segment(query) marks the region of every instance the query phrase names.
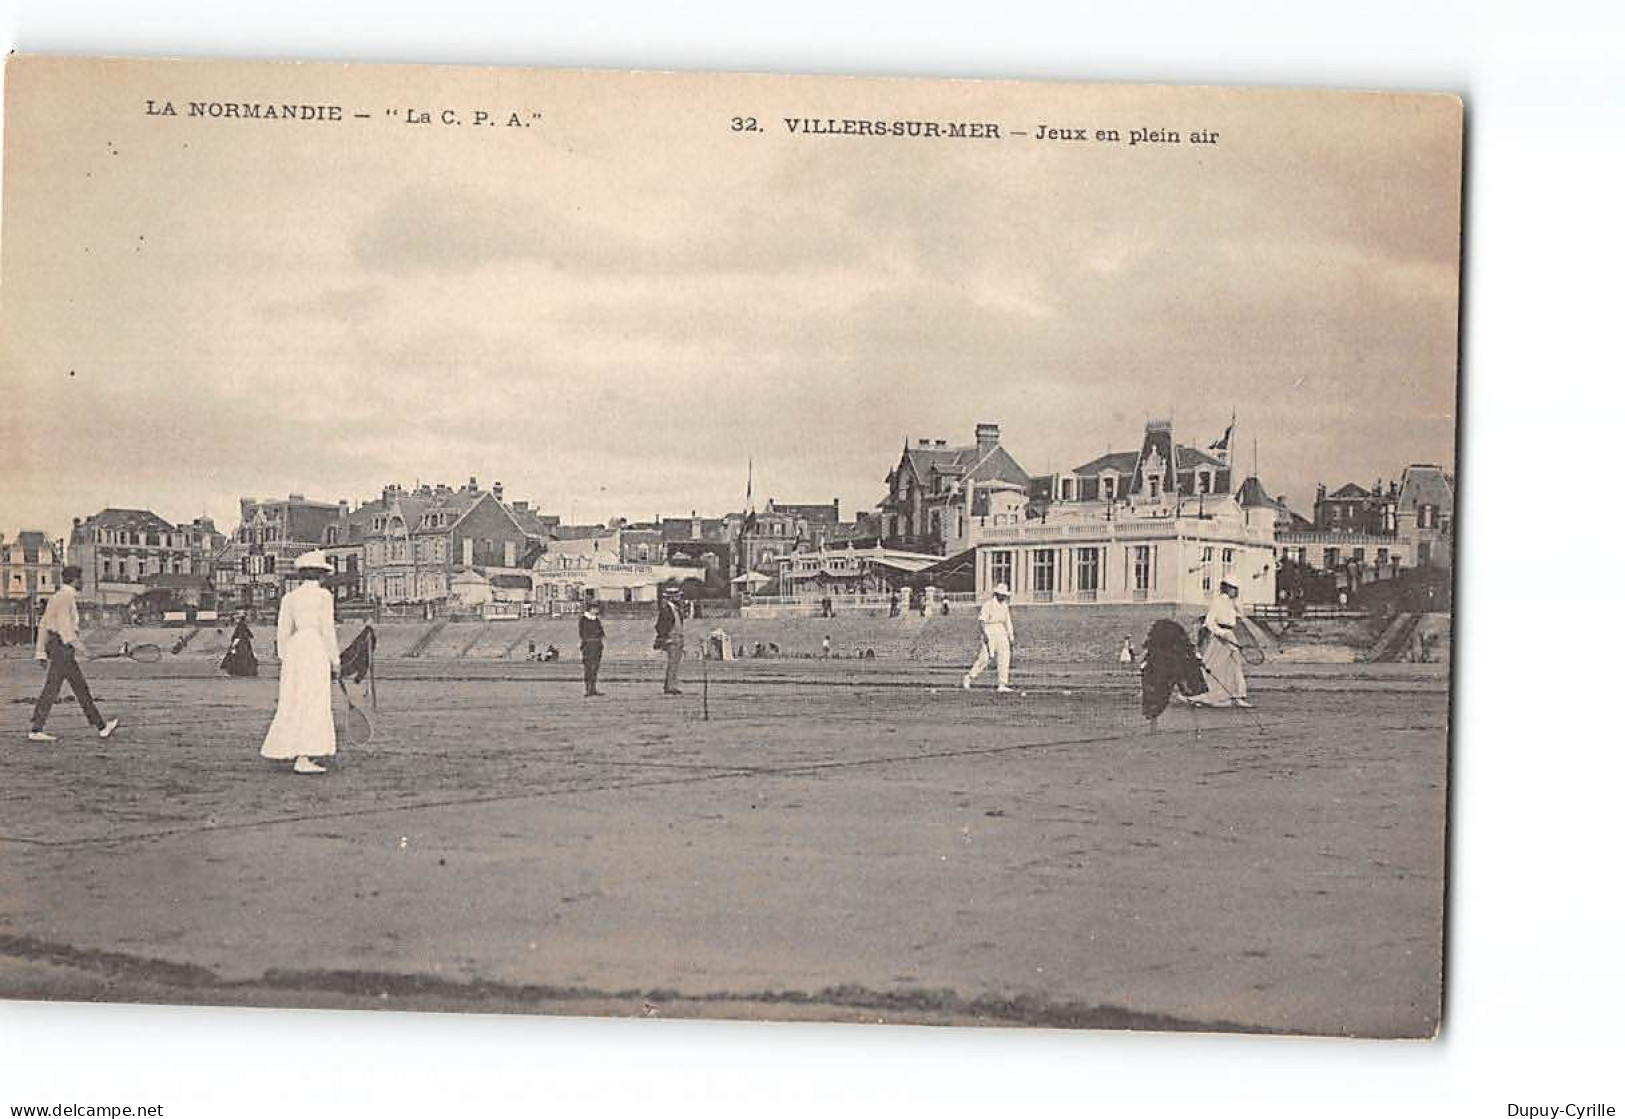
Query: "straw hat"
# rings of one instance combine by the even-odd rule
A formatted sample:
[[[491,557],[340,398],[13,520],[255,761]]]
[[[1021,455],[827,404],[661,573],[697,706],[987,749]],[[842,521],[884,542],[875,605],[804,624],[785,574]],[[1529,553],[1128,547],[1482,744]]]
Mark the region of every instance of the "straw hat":
[[[301,555],[294,561],[294,565],[297,570],[319,570],[326,571],[330,570],[330,564],[324,552],[319,549],[315,549]]]

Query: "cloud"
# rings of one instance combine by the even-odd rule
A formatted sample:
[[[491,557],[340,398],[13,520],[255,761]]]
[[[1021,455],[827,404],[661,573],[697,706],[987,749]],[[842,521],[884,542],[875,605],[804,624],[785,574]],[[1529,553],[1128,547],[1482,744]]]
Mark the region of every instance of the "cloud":
[[[22,478],[28,518],[91,510],[107,491],[189,505],[272,489],[361,498],[387,481],[495,479],[554,507],[601,492],[643,514],[736,506],[746,458],[777,497],[867,504],[908,436],[968,442],[975,422],[994,421],[1029,470],[1061,469],[1137,442],[1146,414],[1170,415],[1190,442],[1213,439],[1236,407],[1248,442],[1256,433],[1269,487],[1303,493],[1319,479],[1395,474],[1407,458],[1448,459],[1454,451],[1456,229],[1451,130],[1410,123],[1404,104],[1347,99],[1334,128],[1327,101],[1281,95],[1204,95],[1202,105],[1243,116],[1250,130],[1216,152],[769,141],[746,148],[698,142],[680,128],[537,150],[433,146],[412,160],[336,148],[320,158],[295,143],[245,177],[238,144],[193,145],[184,164],[152,160],[143,177],[53,193],[45,179],[9,198],[6,288],[30,293],[5,308],[19,363],[6,378],[28,413],[26,455],[11,432],[7,477]],[[1102,106],[1188,103],[1194,92],[1098,91]],[[81,251],[63,256],[61,228]]]

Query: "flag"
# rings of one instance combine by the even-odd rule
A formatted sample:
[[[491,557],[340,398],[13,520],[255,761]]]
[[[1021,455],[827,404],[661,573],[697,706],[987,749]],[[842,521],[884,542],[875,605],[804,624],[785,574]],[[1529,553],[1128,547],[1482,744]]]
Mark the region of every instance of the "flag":
[[[744,531],[748,533],[754,530],[757,518],[753,500],[753,460],[748,459],[747,474],[747,486],[745,498],[745,509],[746,513],[743,523]]]
[[[1234,410],[1229,424],[1220,438],[1209,445],[1209,450],[1216,451],[1226,451],[1230,450],[1232,436],[1236,420]]]

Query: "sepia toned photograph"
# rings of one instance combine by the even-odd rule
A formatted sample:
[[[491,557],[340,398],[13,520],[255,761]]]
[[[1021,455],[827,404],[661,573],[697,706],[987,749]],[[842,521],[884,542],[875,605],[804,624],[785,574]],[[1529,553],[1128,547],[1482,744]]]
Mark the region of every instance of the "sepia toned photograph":
[[[7,62],[0,260],[0,804],[0,993],[5,999],[1432,1039],[1441,1028],[1455,568],[1463,106],[1455,95],[1031,82],[14,56]]]

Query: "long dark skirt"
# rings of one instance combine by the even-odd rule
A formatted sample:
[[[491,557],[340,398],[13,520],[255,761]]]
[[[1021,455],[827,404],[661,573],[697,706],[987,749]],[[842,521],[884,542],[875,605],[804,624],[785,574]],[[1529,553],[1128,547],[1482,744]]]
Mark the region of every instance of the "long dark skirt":
[[[258,675],[258,661],[253,650],[252,641],[243,637],[233,637],[230,643],[226,654],[221,663],[221,668],[229,675],[236,677],[253,677]]]
[[[1187,696],[1200,695],[1206,688],[1201,662],[1183,628],[1172,619],[1159,619],[1153,623],[1147,635],[1145,659],[1142,671],[1142,711],[1145,718],[1154,720],[1166,709],[1176,688]]]

